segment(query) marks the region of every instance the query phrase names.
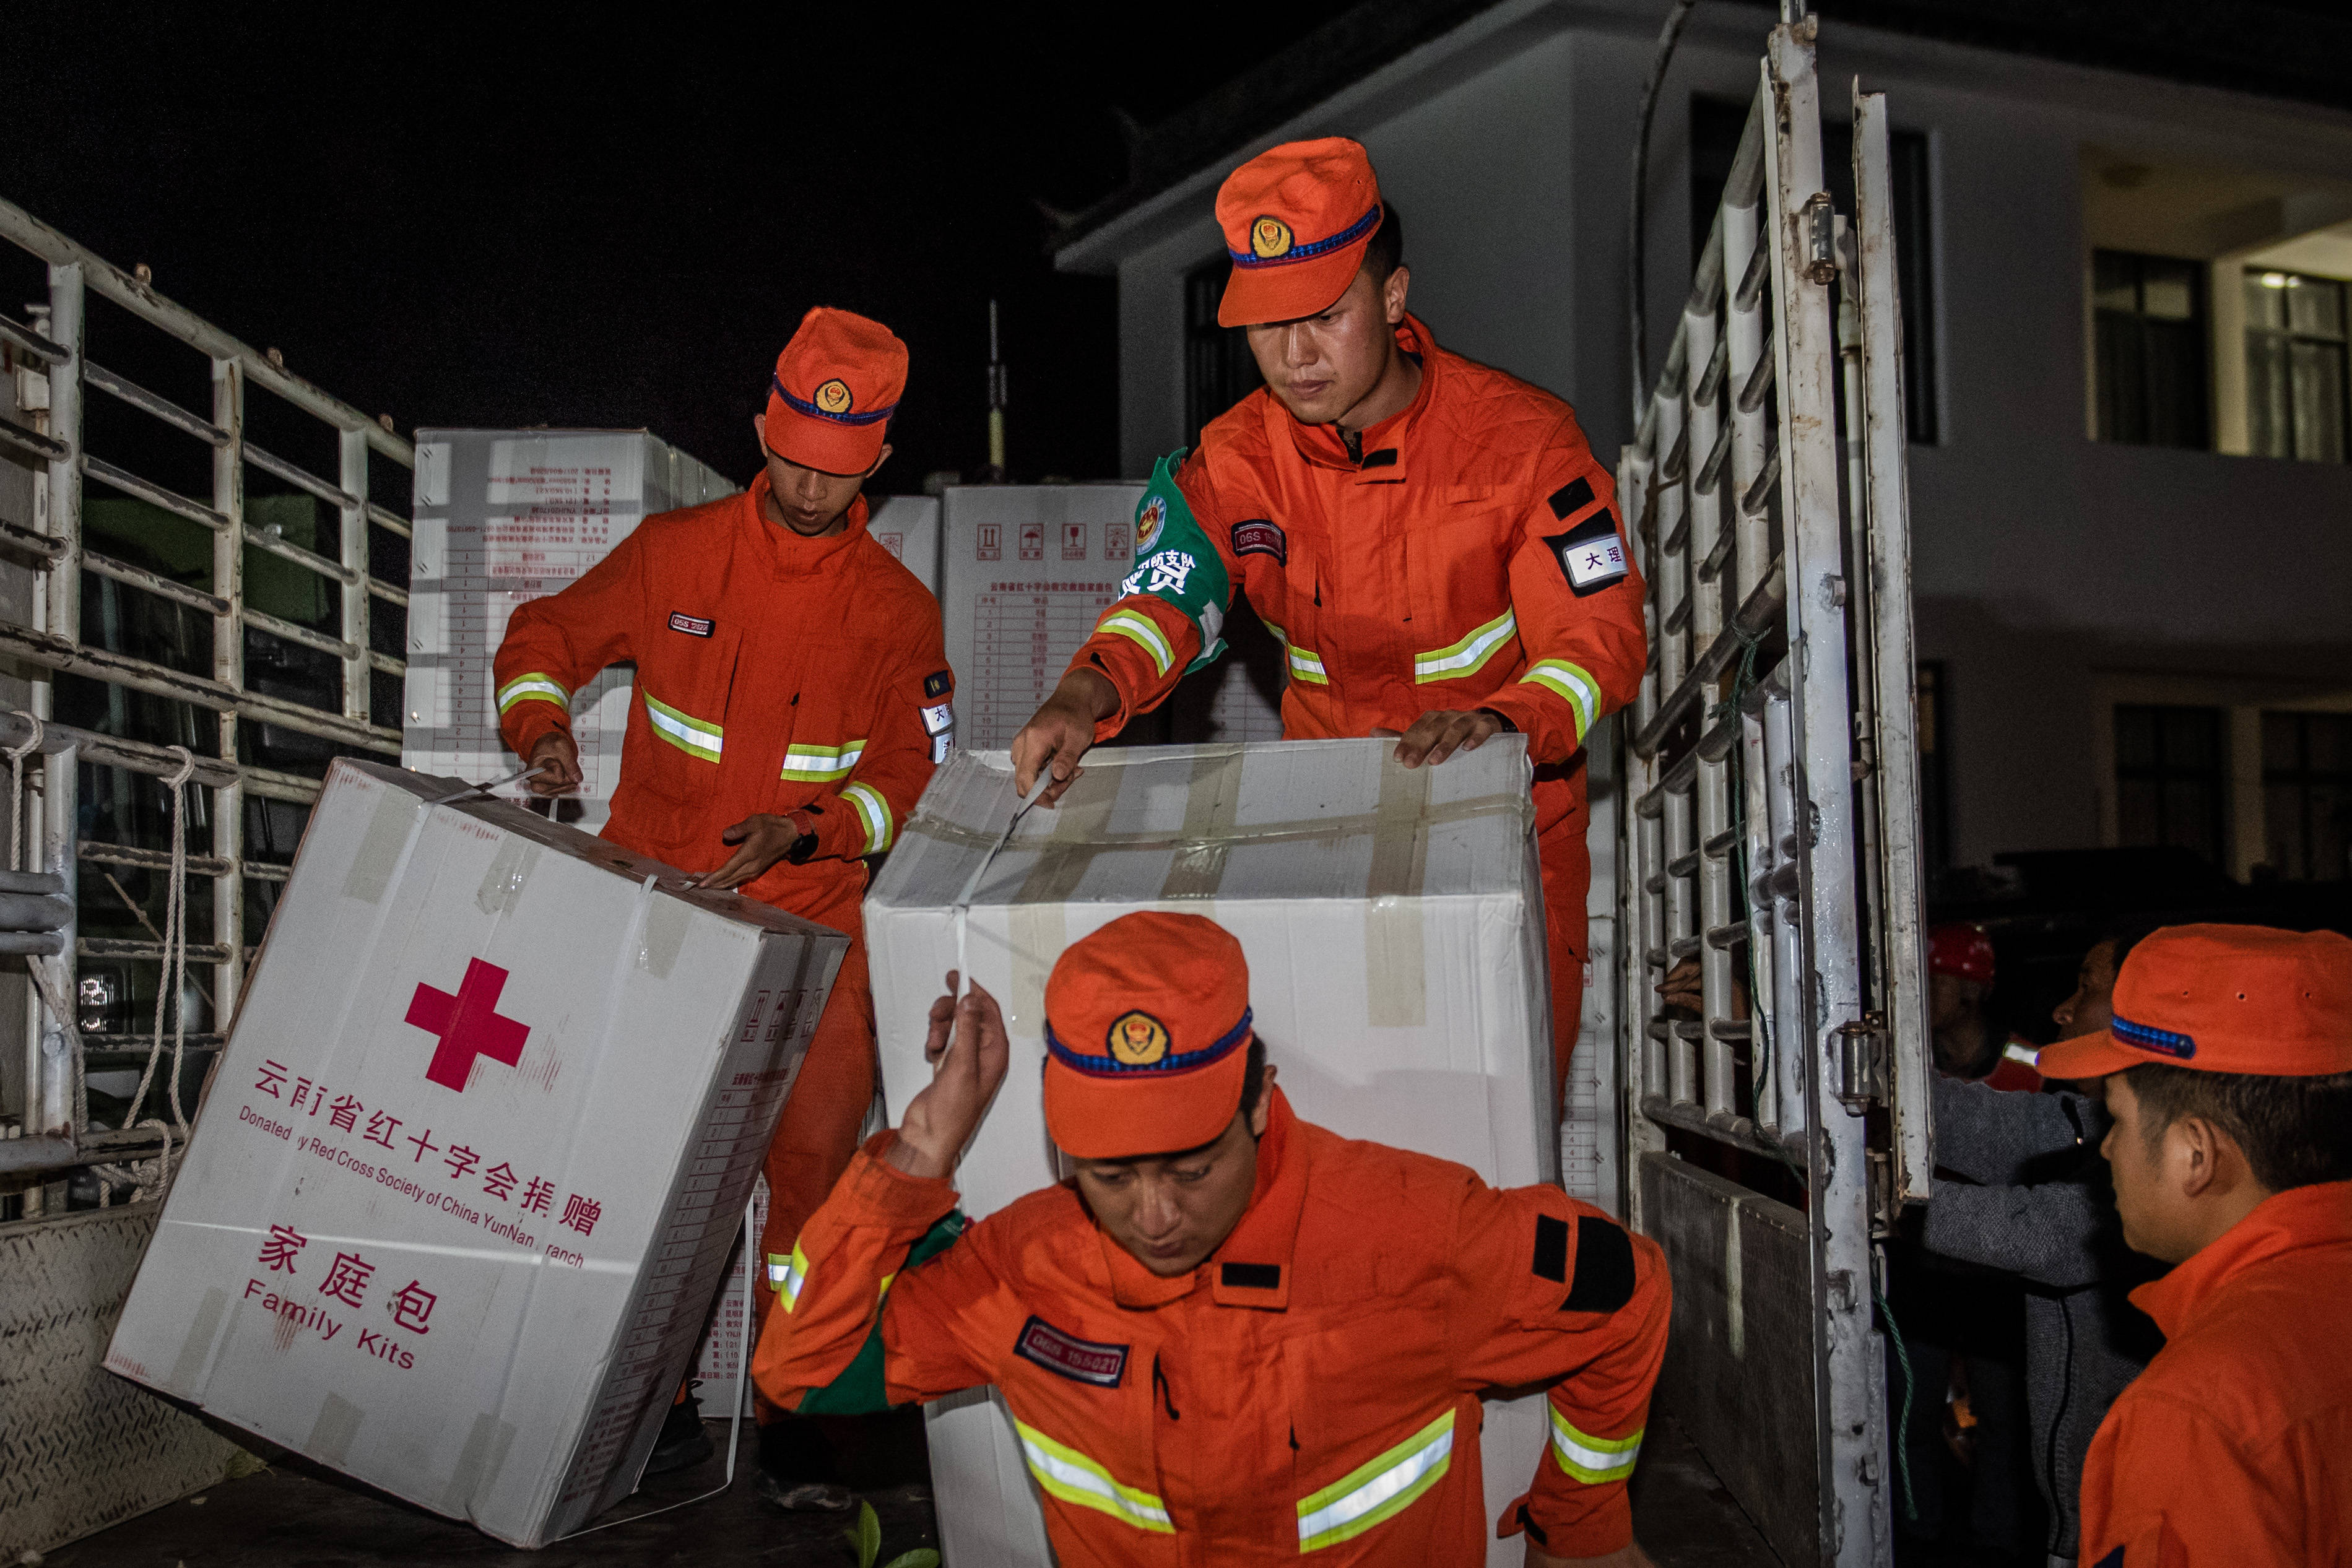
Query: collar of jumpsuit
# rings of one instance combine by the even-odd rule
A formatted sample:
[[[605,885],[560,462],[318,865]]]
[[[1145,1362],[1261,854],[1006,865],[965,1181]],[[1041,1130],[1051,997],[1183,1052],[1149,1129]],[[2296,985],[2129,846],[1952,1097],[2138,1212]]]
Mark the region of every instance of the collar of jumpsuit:
[[[1097,1227],[1107,1276],[1105,1284],[1119,1306],[1129,1309],[1154,1309],[1188,1296],[1207,1281],[1216,1304],[1280,1310],[1287,1307],[1292,1258],[1307,1190],[1308,1161],[1303,1148],[1295,1147],[1291,1131],[1296,1120],[1279,1087],[1274,1088],[1267,1128],[1258,1143],[1256,1176],[1249,1205],[1231,1234],[1192,1273],[1165,1279],[1154,1274]],[[1244,1279],[1264,1279],[1265,1266],[1276,1269],[1271,1288],[1244,1285]],[[1226,1265],[1260,1265],[1237,1274],[1228,1283]]]
[[[1433,336],[1425,325],[1409,312],[1393,331],[1399,348],[1421,361],[1422,379],[1413,400],[1402,411],[1361,431],[1358,447],[1369,462],[1351,457],[1337,424],[1307,424],[1291,416],[1269,393],[1269,403],[1283,415],[1300,456],[1318,466],[1356,473],[1362,483],[1398,483],[1405,480],[1411,437],[1435,399],[1442,376]]]
[[[857,541],[867,536],[868,503],[861,494],[851,501],[842,530],[827,537],[807,538],[767,517],[764,508],[772,486],[764,468],[745,494],[748,514],[767,559],[778,575],[786,577],[816,575],[839,567]]]
[[[2176,1266],[2163,1277],[2131,1291],[2128,1299],[2149,1317],[2170,1341],[2195,1328],[2206,1309],[2221,1299],[2237,1279],[2263,1264],[2300,1251],[2352,1245],[2352,1181],[2294,1187],[2267,1198],[2214,1242]]]

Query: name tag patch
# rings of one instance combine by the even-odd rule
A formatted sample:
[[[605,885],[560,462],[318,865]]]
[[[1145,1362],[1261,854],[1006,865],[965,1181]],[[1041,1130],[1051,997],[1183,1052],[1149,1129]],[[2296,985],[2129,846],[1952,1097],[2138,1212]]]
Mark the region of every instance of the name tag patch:
[[[950,671],[944,669],[926,676],[923,683],[923,695],[928,698],[935,698],[948,695],[952,690],[952,676]]]
[[[940,704],[936,706],[922,707],[921,713],[927,735],[937,736],[951,728],[954,721],[952,706],[949,704]]]
[[[1622,540],[1618,535],[1612,512],[1604,507],[1565,534],[1545,538],[1574,593],[1580,597],[1602,591],[1625,579],[1630,570]]]
[[[1054,1373],[1076,1381],[1108,1388],[1119,1386],[1129,1349],[1128,1344],[1097,1343],[1075,1337],[1033,1315],[1025,1322],[1014,1348],[1017,1354]]]
[[[1233,548],[1238,556],[1255,553],[1265,554],[1276,559],[1278,564],[1286,565],[1286,538],[1281,527],[1267,519],[1253,519],[1235,524],[1232,530]]]
[[[707,638],[713,634],[714,623],[711,619],[693,617],[680,612],[673,612],[668,619],[668,625],[671,630],[691,635]]]

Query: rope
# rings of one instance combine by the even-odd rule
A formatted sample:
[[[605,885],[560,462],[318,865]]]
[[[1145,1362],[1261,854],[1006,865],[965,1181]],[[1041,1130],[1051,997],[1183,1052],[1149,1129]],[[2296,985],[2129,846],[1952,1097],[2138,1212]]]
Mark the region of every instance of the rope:
[[[1916,1523],[1919,1518],[1914,1495],[1910,1464],[1909,1427],[1914,1400],[1914,1375],[1906,1343],[1884,1293],[1873,1284],[1873,1295],[1893,1339],[1903,1379],[1904,1391],[1895,1446],[1902,1486],[1906,1520]]]
[[[194,775],[196,762],[187,747],[175,746],[168,748],[182,759],[179,769],[163,780],[171,796],[173,843],[162,945],[163,952],[150,1055],[130,1104],[133,1117],[143,1107],[162,1057],[164,1017],[168,1004],[173,1021],[171,1082],[167,1100],[172,1116],[168,1124],[159,1116],[138,1120],[137,1126],[155,1128],[163,1135],[163,1147],[156,1159],[122,1166],[95,1167],[101,1177],[135,1183],[134,1203],[169,1188],[174,1129],[184,1148],[191,1130],[180,1095],[184,1053],[184,1012],[179,994],[186,983],[185,850],[185,787]]]

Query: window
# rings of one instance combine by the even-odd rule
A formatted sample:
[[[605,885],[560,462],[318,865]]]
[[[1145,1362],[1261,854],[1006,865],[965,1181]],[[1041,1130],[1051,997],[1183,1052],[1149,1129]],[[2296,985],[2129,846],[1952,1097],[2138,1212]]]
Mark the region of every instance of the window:
[[[2251,268],[2244,273],[2247,341],[2249,449],[2253,455],[2338,463],[2347,461],[2347,319],[2345,285],[2334,280],[2269,269]]]
[[[2262,714],[2263,770],[2267,862],[2282,878],[2301,881],[2342,881],[2347,879],[2347,846],[2352,846],[2352,714],[2266,711]]]
[[[2191,261],[2118,251],[2095,251],[2093,289],[2095,324],[2096,439],[2115,443],[2201,449],[2210,446],[2203,265]]]
[[[1216,318],[1231,269],[1230,260],[1222,255],[1192,269],[1185,278],[1185,358],[1186,431],[1193,440],[1203,427],[1263,383],[1243,329],[1220,327]]]
[[[1916,444],[1933,444],[1938,439],[1933,261],[1927,137],[1919,131],[1891,131],[1889,147],[1897,281],[1903,333],[1903,382],[1908,438]],[[1701,97],[1692,100],[1692,257],[1694,265],[1703,251],[1746,124],[1749,102]],[[1824,176],[1837,210],[1851,215],[1855,209],[1851,126],[1825,123],[1821,127]]]
[[[2122,845],[2189,848],[2218,866],[2223,863],[2226,752],[2223,710],[2217,707],[2118,704],[2114,710],[2118,840]]]

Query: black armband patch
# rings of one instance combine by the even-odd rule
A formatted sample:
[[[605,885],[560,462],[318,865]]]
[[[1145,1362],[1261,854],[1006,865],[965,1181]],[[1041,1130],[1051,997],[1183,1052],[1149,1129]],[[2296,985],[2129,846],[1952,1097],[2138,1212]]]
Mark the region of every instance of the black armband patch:
[[[1629,1235],[1618,1224],[1593,1214],[1578,1218],[1576,1259],[1572,1288],[1560,1311],[1608,1312],[1620,1309],[1630,1300],[1637,1281]]]
[[[1281,1272],[1280,1265],[1240,1262],[1225,1262],[1221,1265],[1220,1281],[1224,1287],[1272,1291],[1279,1288]]]
[[[1567,1282],[1568,1241],[1570,1227],[1566,1221],[1547,1214],[1537,1218],[1532,1271],[1538,1277],[1560,1283]]]
[[[1566,533],[1544,538],[1574,594],[1582,598],[1613,586],[1627,577],[1630,568],[1613,513],[1605,507]]]
[[[1589,480],[1580,476],[1549,497],[1549,504],[1556,518],[1565,521],[1576,512],[1592,504],[1595,498],[1595,493]]]

